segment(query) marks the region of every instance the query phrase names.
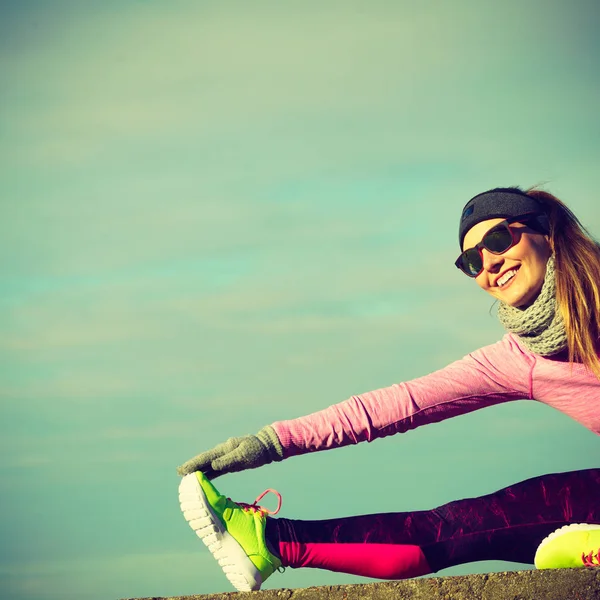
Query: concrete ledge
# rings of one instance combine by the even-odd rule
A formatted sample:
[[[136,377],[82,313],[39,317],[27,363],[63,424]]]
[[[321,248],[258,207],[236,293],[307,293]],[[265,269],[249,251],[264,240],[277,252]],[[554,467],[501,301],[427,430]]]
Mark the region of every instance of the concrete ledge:
[[[297,589],[279,589],[242,593],[233,592],[216,594],[138,599],[136,600],[600,600],[600,568],[579,569],[536,570],[434,578],[426,578],[358,585],[328,586]]]

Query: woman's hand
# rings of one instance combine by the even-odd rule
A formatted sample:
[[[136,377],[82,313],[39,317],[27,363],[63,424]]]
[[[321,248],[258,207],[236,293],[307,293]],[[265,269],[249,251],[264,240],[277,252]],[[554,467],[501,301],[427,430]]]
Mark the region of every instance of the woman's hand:
[[[283,461],[283,449],[275,432],[272,427],[266,426],[255,435],[250,435],[239,437],[231,438],[215,447],[196,456],[176,469],[180,477],[196,471],[202,471],[207,478],[212,479],[226,473],[237,472],[253,468],[257,468],[275,461]]]

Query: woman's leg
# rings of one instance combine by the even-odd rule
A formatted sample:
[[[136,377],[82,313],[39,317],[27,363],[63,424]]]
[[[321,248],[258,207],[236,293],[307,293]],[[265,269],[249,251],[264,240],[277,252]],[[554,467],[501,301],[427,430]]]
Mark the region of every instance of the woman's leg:
[[[265,527],[268,544],[279,551],[283,566],[320,568],[379,578],[397,579],[421,575],[464,563],[485,560],[502,560],[532,564],[537,546],[551,532],[569,523],[600,523],[600,468],[535,477],[486,496],[450,502],[433,510],[360,516],[319,521],[306,521],[269,518]]]

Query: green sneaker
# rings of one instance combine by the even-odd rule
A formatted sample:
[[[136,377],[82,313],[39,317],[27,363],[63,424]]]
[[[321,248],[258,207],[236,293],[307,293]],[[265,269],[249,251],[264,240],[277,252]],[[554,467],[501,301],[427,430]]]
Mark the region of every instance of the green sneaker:
[[[276,570],[281,567],[281,561],[268,550],[265,537],[266,514],[277,514],[281,505],[281,496],[273,490],[267,490],[252,504],[236,503],[220,494],[202,472],[197,471],[182,478],[179,488],[179,498],[181,509],[190,526],[202,540],[214,556],[230,581],[238,591],[250,591],[259,590],[264,581]],[[278,497],[278,508],[272,512],[256,504],[267,492],[274,492]]]
[[[536,551],[534,562],[537,569],[585,567],[600,567],[600,524],[571,524],[558,529],[543,540]]]

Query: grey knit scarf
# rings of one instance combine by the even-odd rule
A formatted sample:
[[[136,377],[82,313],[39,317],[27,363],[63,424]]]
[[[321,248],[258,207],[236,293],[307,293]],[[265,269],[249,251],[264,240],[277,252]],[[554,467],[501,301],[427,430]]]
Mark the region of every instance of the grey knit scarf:
[[[524,344],[530,351],[543,356],[556,354],[567,347],[567,338],[565,326],[556,302],[555,261],[553,254],[547,262],[545,278],[541,291],[535,301],[528,307],[524,309],[516,308],[501,302],[498,311],[498,317],[506,330],[517,335]]]

